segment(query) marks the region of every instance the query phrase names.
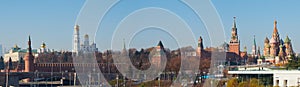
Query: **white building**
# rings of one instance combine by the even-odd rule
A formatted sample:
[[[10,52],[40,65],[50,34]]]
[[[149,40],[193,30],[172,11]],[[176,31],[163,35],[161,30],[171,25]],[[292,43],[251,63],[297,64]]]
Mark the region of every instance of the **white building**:
[[[79,27],[80,26],[76,25],[74,27],[74,31],[73,42],[74,40],[73,45],[73,52],[77,54],[78,54],[78,53],[80,49],[80,42],[79,31]]]
[[[52,51],[49,49],[47,49],[46,44],[43,42],[41,46],[37,51],[39,53],[47,53]]]
[[[80,48],[81,46],[80,51],[85,52],[93,52],[98,51],[98,48],[96,48],[96,44],[95,43],[89,44],[90,40],[89,42],[89,36],[86,34],[84,37],[84,42],[85,43],[81,44]]]
[[[9,52],[4,54],[4,60],[6,63],[9,59],[10,57],[14,63],[14,61],[20,61],[18,60],[22,57],[23,59],[26,53],[27,53],[27,49],[23,49],[19,48],[16,44],[14,47],[9,50]],[[32,50],[34,56],[35,55],[37,54],[37,50],[35,49]]]
[[[269,71],[228,71],[228,74],[233,75],[247,75],[245,76],[250,75],[271,75],[273,79],[273,86],[285,87],[289,87],[293,86],[297,87],[300,86],[300,71],[298,70],[271,70]]]
[[[80,43],[80,35],[79,30],[80,30],[78,25],[77,24],[74,28],[74,35],[73,39],[74,37],[73,48],[73,52],[77,54],[80,52],[84,52],[82,53],[89,52],[94,52],[98,51],[98,47],[97,49],[96,44],[94,41],[92,44],[90,44],[89,37],[86,33],[86,35],[84,35],[84,39],[83,43]]]

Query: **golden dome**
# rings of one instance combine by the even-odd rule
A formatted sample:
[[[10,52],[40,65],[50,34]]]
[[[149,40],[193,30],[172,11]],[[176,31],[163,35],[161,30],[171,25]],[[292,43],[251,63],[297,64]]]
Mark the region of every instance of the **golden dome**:
[[[46,44],[43,42],[41,46],[41,48],[46,48]]]
[[[14,48],[20,48],[16,45],[18,44],[15,44]]]

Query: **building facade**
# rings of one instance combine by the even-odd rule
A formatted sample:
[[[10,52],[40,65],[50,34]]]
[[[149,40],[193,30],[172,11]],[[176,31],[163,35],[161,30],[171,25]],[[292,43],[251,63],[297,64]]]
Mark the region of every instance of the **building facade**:
[[[255,78],[259,79],[264,78],[270,80],[272,81],[269,83],[266,81],[261,81],[260,84],[271,84],[275,87],[296,87],[300,86],[300,71],[296,70],[273,70],[261,71],[255,70],[257,71],[228,71],[228,74],[238,78],[239,79],[244,79]]]
[[[52,51],[49,49],[47,49],[46,44],[43,42],[40,47],[37,51],[39,53],[47,53]]]
[[[294,52],[292,46],[291,40],[287,35],[286,37],[283,41],[282,37],[281,39],[277,28],[277,22],[275,19],[274,23],[274,27],[272,35],[270,40],[267,36],[265,39],[264,44],[264,55],[265,59],[264,61],[267,62],[274,64],[286,64],[294,54]],[[257,60],[259,61],[263,61],[262,59]],[[259,62],[258,64],[260,64]]]
[[[234,62],[236,64],[245,64],[248,58],[246,49],[245,51],[240,51],[240,42],[238,38],[238,34],[236,24],[236,17],[234,17],[233,28],[232,26],[231,33],[231,39],[229,43],[229,44],[225,42],[220,46],[222,47],[212,48],[214,47],[206,48],[204,50],[203,43],[203,39],[200,35],[200,38],[198,40],[198,45],[196,51],[197,56],[199,56],[201,58],[211,58],[212,52],[216,53],[225,54],[226,56],[226,62]]]
[[[238,38],[238,36],[236,24],[236,17],[234,17],[234,21],[231,33],[231,39],[229,45],[229,52],[232,52],[238,54],[236,55],[240,55],[240,42]]]
[[[27,53],[27,49],[23,49],[19,47],[16,45],[10,49],[9,52],[4,54],[4,60],[6,63],[9,59],[10,57],[12,61],[13,62],[19,61],[20,58],[24,58],[26,53]],[[32,50],[34,56],[35,55],[37,54],[37,50],[35,49]]]
[[[79,34],[80,30],[79,25],[75,25],[74,29],[73,42],[73,53],[78,54],[78,53],[93,52],[98,51],[98,47],[97,49],[96,44],[94,41],[91,45],[90,43],[88,34],[85,34],[84,37],[83,43],[81,43],[80,38],[80,32]]]

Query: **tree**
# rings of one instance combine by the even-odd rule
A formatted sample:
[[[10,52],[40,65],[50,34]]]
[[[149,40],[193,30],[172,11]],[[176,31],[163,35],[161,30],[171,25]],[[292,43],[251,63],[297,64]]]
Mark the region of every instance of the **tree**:
[[[287,64],[286,63],[286,68],[289,69],[298,69],[296,68],[300,67],[300,64],[299,66],[300,62],[297,57],[296,57],[292,55],[290,59],[292,60],[289,60]]]
[[[228,87],[237,87],[238,85],[238,79],[237,78],[233,78],[229,80],[228,79],[227,86]]]
[[[261,84],[259,84],[259,80],[255,78],[251,78],[253,79],[250,79],[250,82],[249,87],[263,87],[263,85]]]
[[[238,87],[248,87],[248,85],[249,83],[245,81],[246,82],[243,82],[239,83]]]

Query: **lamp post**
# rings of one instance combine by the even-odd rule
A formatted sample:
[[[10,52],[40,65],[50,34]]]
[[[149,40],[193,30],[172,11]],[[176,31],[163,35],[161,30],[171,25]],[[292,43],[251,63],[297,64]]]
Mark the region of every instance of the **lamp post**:
[[[65,81],[67,78],[68,74],[68,70],[65,70]],[[67,75],[66,76],[66,74],[67,74]]]
[[[76,84],[76,80],[77,76],[75,71],[74,76],[74,87]]]
[[[7,68],[6,77],[6,87],[9,87],[9,67]]]
[[[36,85],[34,86],[38,85],[39,86],[38,82],[37,81],[39,79],[38,74],[38,70],[35,71],[37,80],[36,79]]]
[[[160,75],[158,79],[159,87],[160,87]]]
[[[118,78],[119,80],[118,74],[116,77],[117,82],[117,86],[115,87],[119,87]]]
[[[126,73],[123,77],[124,82],[123,86],[126,87]]]

